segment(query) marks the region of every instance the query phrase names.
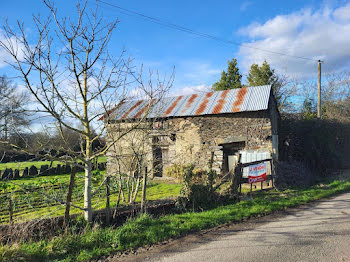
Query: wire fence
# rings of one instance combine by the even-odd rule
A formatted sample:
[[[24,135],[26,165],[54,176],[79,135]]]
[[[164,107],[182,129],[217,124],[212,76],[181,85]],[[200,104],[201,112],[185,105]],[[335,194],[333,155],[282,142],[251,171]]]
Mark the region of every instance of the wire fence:
[[[65,175],[60,179],[56,177],[54,179],[48,176],[38,181],[27,183],[20,183],[21,180],[11,180],[0,182],[0,224],[13,223],[21,222],[39,218],[52,212],[51,216],[64,216],[64,210],[60,209],[55,212],[52,211],[58,207],[67,205],[67,196],[70,182]],[[142,184],[145,176],[131,176],[123,175],[107,176],[99,171],[94,171],[92,178],[92,205],[94,210],[103,209],[109,209],[113,207],[117,207],[123,203],[129,204],[137,202],[145,202],[146,192]],[[83,209],[84,198],[83,194],[84,190],[84,178],[82,173],[76,173],[77,178],[72,189],[70,203],[70,214],[82,213]],[[146,180],[146,188],[148,184]]]

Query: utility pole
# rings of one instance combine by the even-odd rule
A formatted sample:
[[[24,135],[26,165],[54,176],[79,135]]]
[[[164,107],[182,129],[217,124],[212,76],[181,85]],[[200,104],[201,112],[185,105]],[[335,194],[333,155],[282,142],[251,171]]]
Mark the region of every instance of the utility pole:
[[[317,109],[317,118],[320,119],[321,119],[321,63],[324,61],[318,60],[318,92]]]

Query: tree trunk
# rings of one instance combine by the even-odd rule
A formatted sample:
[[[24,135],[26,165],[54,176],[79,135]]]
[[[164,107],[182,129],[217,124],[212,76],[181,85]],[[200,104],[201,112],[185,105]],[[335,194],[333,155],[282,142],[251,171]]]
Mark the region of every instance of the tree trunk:
[[[110,224],[110,178],[109,175],[106,179],[106,210],[105,208],[106,214],[106,225],[109,226]]]
[[[131,183],[130,198],[129,203],[133,203],[133,197],[135,182],[135,171],[134,171],[131,179]]]
[[[113,219],[114,221],[117,214],[117,210],[119,206],[121,197],[122,189],[122,187],[120,186],[117,199],[116,203],[116,207],[114,212],[113,215]]]
[[[131,172],[129,172],[129,175],[127,179],[127,202],[130,203],[131,201],[131,194],[130,190],[131,190],[130,186],[130,182]]]
[[[4,140],[7,141],[8,139],[8,121],[6,116],[5,115],[4,122],[4,130],[3,128],[4,132]]]
[[[237,196],[238,194],[239,185],[240,185],[242,177],[242,170],[240,162],[235,168],[234,171],[233,178],[232,176],[231,192],[233,196]]]
[[[91,160],[89,159],[85,165],[85,169],[84,186],[84,216],[86,221],[91,222],[92,222],[92,215],[91,196]]]
[[[13,204],[12,195],[11,193],[9,200],[9,223],[12,224],[13,222]]]
[[[133,195],[134,194],[133,196],[132,203],[135,203],[137,195],[139,190],[140,182],[140,176],[137,178],[136,185]]]
[[[126,200],[125,197],[123,189],[123,179],[120,173],[119,174],[119,179],[120,191],[123,203],[124,201],[124,204]]]
[[[141,207],[141,213],[146,213],[146,195],[147,179],[147,167],[145,167],[143,182],[142,192]]]

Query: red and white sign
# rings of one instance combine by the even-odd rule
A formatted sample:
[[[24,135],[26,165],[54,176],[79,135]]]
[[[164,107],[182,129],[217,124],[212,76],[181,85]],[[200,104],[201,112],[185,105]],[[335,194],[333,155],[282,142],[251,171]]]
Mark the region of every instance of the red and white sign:
[[[253,165],[249,166],[248,177],[248,183],[252,183],[261,182],[266,180],[267,172],[266,163],[259,163],[261,164]]]

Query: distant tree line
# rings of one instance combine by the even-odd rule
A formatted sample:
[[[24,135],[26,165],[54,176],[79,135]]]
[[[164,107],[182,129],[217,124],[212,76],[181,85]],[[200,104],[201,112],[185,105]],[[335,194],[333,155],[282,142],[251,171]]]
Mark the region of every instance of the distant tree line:
[[[79,154],[82,147],[85,148],[84,140],[77,133],[65,128],[64,131],[65,142],[62,141],[61,135],[57,131],[51,134],[47,132],[11,132],[7,138],[6,143],[0,143],[0,156],[1,162],[13,162],[33,160],[49,160],[52,158],[58,158],[71,155],[73,153]],[[94,140],[92,144],[92,150],[97,150],[105,145],[104,137]]]
[[[242,84],[242,75],[239,70],[237,59],[228,60],[228,66],[227,71],[223,70],[220,78],[218,82],[214,83],[212,88],[216,91],[239,88],[246,86],[254,86],[271,85],[276,100],[281,113],[295,113],[300,114],[303,119],[312,119],[316,118],[316,113],[317,83],[309,80],[296,80],[286,76],[277,73],[269,64],[265,59],[261,65],[257,64],[252,64],[246,78],[246,83]],[[325,119],[336,119],[347,122],[350,118],[350,71],[339,72],[326,74],[322,76],[322,113]]]
[[[67,130],[69,142],[69,148],[63,143],[58,134],[51,135],[43,132],[29,133],[14,133],[9,135],[7,139],[7,143],[0,144],[0,158],[2,163],[35,160],[49,160],[52,158],[58,158],[70,155],[71,152],[79,153],[81,146],[85,147],[82,139],[74,133],[71,133]],[[97,150],[105,145],[104,138],[94,140],[91,150]],[[15,144],[15,147],[11,146]]]

